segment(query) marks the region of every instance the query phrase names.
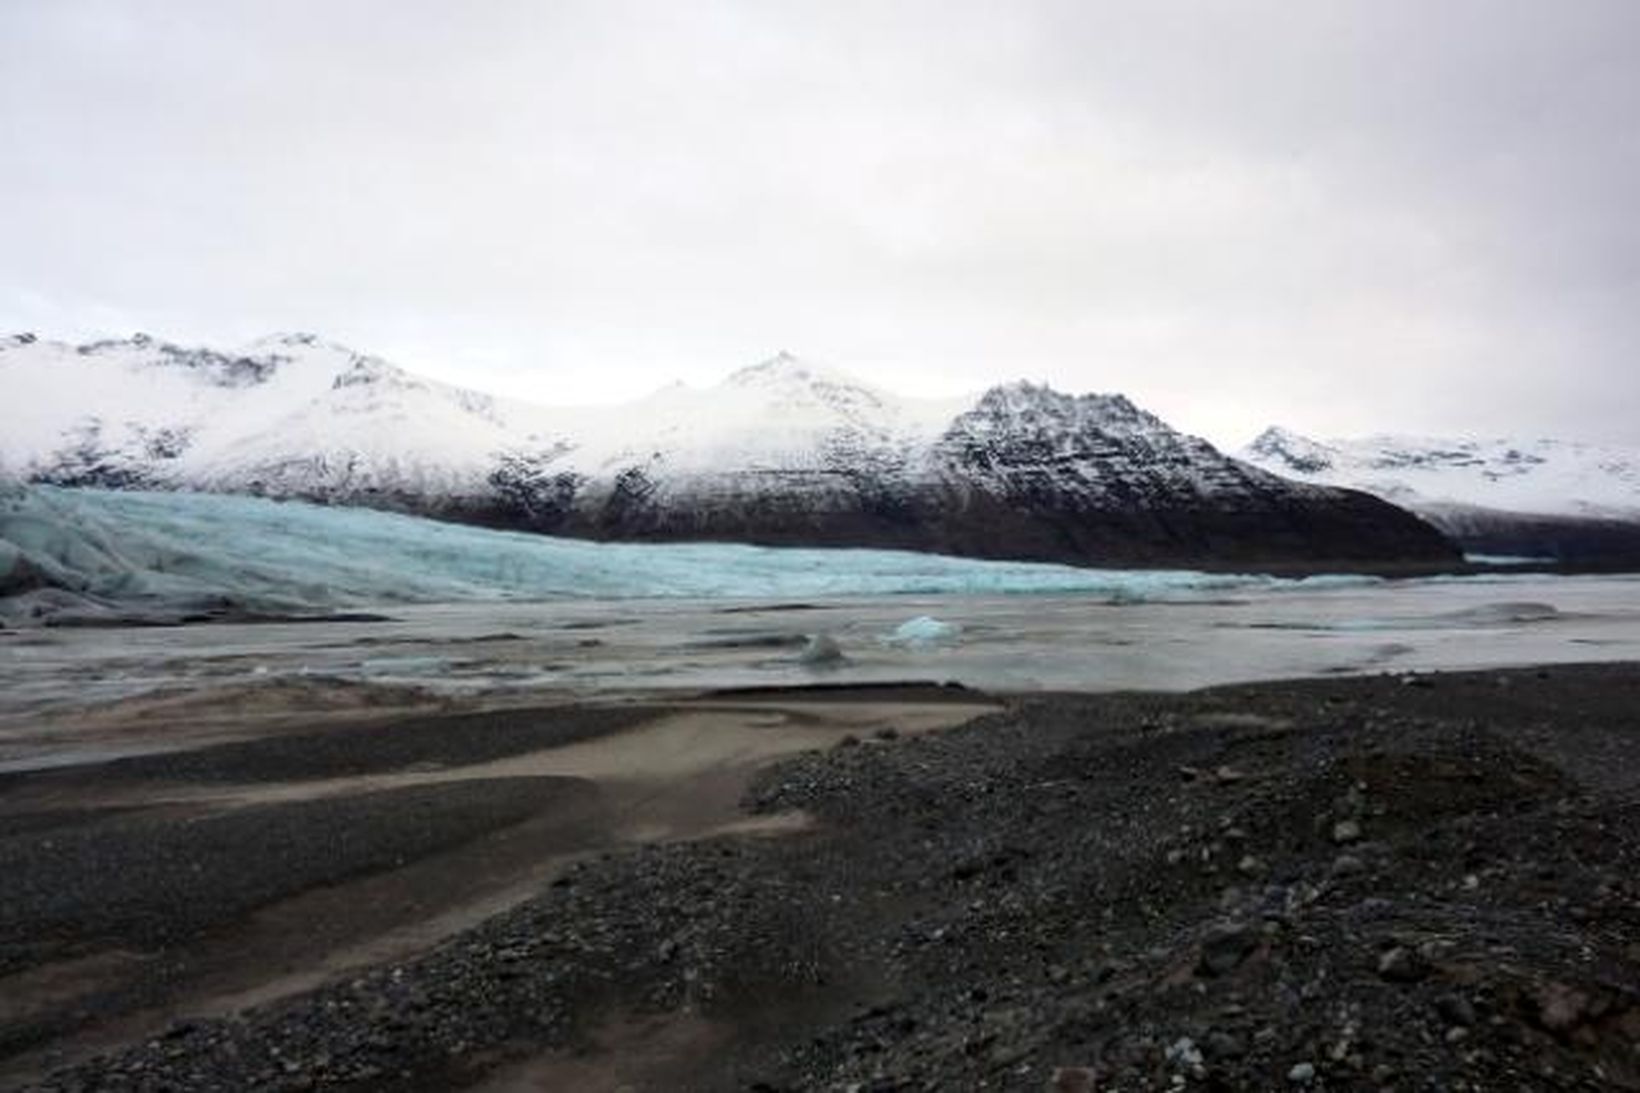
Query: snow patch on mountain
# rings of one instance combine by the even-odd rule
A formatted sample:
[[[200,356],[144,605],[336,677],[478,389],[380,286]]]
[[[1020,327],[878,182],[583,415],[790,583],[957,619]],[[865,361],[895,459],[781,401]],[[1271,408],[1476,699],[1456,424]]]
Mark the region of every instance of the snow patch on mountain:
[[[309,334],[282,334],[261,339],[233,353],[184,348],[142,335],[79,346],[15,336],[0,345],[0,382],[18,409],[0,437],[0,458],[29,478],[66,484],[187,487],[343,498],[385,489],[409,493],[472,488],[483,481],[493,451],[519,439],[508,417],[531,418],[534,409],[414,376],[381,360]]]
[[[1274,426],[1260,435],[1241,455],[1245,460],[1280,474],[1310,482],[1360,489],[1421,512],[1452,506],[1468,506],[1507,512],[1598,519],[1640,520],[1640,450],[1543,438],[1437,438],[1385,434],[1350,440],[1317,440]]]

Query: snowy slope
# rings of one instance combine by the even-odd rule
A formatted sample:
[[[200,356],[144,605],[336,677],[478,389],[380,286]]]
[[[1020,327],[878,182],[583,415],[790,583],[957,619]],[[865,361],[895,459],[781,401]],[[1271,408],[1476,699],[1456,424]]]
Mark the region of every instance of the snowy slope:
[[[1352,440],[1316,441],[1274,426],[1259,436],[1241,457],[1274,472],[1325,484],[1362,489],[1415,508],[1439,505],[1465,505],[1532,514],[1601,518],[1640,519],[1640,450],[1591,445],[1553,439],[1452,439],[1382,435]]]
[[[599,539],[744,541],[776,545],[878,546],[1041,561],[1224,565],[1445,560],[1451,550],[1431,528],[1371,498],[1286,481],[1223,455],[1115,395],[1071,396],[1026,383],[996,387],[976,396],[946,400],[906,399],[833,369],[781,354],[704,389],[675,385],[627,405],[569,410],[535,406],[438,383],[310,335],[283,335],[226,354],[140,338],[76,347],[17,337],[0,342],[0,381],[10,393],[0,459],[33,481],[70,485],[207,490],[375,506],[504,527]]]
[[[646,461],[663,460],[668,471],[689,477],[741,470],[764,471],[819,469],[865,452],[902,451],[930,441],[972,398],[941,400],[904,398],[864,383],[840,371],[806,362],[782,352],[769,360],[740,369],[716,386],[700,390],[676,383],[634,403],[609,410],[588,410],[575,432],[574,451],[565,464],[591,476]]]
[[[1633,565],[1640,561],[1640,451],[1550,439],[1448,439],[1383,435],[1348,441],[1316,441],[1281,428],[1270,428],[1242,453],[1246,460],[1297,480],[1361,489],[1418,513],[1465,549],[1476,554],[1556,559],[1569,562]]]
[[[493,452],[541,426],[542,411],[411,376],[393,365],[310,335],[296,334],[265,338],[232,353],[183,348],[143,336],[77,347],[19,338],[0,340],[0,386],[14,397],[17,417],[0,436],[0,459],[30,478],[67,484],[186,487],[331,497],[340,501],[381,489],[426,495],[476,489],[490,469]]]

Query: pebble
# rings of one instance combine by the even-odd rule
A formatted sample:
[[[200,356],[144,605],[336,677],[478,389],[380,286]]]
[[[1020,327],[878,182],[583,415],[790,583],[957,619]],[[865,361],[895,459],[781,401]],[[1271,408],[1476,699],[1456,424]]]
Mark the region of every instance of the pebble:
[[[1366,866],[1362,858],[1349,854],[1340,854],[1333,862],[1330,870],[1333,876],[1344,877],[1360,875],[1366,871]]]
[[[626,853],[584,867],[511,926],[479,928],[485,943],[457,963],[436,955],[411,968],[405,982],[428,987],[431,1015],[403,1034],[384,1022],[407,1003],[383,972],[327,987],[324,1014],[274,1030],[295,1043],[287,1056],[238,1053],[268,1018],[175,1034],[110,1084],[188,1086],[183,1071],[158,1053],[186,1048],[219,1089],[264,1086],[428,1082],[425,1060],[401,1057],[403,1045],[423,1039],[434,1067],[447,1055],[483,1059],[503,1033],[556,1049],[573,1033],[577,1002],[634,984],[630,1003],[661,1013],[731,1003],[741,948],[775,968],[794,962],[806,991],[821,982],[827,945],[952,985],[795,1039],[761,1088],[907,1088],[1004,1087],[1072,1093],[1117,1089],[1404,1087],[1455,1089],[1598,1088],[1628,1000],[1561,962],[1565,983],[1529,977],[1558,953],[1527,930],[1538,920],[1478,921],[1473,900],[1444,898],[1473,874],[1498,905],[1546,890],[1546,938],[1573,937],[1567,906],[1577,898],[1598,913],[1640,894],[1627,871],[1603,889],[1570,857],[1541,885],[1532,867],[1558,844],[1542,809],[1514,818],[1512,785],[1484,786],[1482,830],[1404,822],[1402,788],[1441,793],[1394,766],[1371,767],[1372,791],[1337,798],[1343,771],[1379,752],[1354,745],[1302,768],[1252,757],[1258,771],[1243,786],[1214,791],[1215,766],[1202,762],[1191,787],[1175,780],[1177,752],[1165,750],[1142,793],[1127,794],[1128,769],[1105,765],[1090,733],[1052,764],[1021,737],[1004,740],[1024,753],[1023,770],[977,768],[960,732],[879,748],[868,728],[842,753],[811,753],[760,786],[759,807],[816,806],[836,832],[863,831],[848,847],[878,870],[848,878],[771,870],[772,844],[740,842],[732,860],[712,843]],[[860,937],[858,899],[915,912],[886,938]],[[1061,1029],[1095,1030],[1099,1066],[1078,1050],[1043,1060]],[[813,949],[790,945],[789,929],[810,916],[837,932]],[[948,870],[967,861],[982,863],[960,900],[950,898]],[[1195,855],[1211,844],[1219,880],[1204,880]],[[1313,802],[1295,831],[1283,830],[1294,801]],[[1640,943],[1619,935],[1615,950],[1640,964]],[[1309,884],[1327,876],[1371,875],[1372,882]],[[1102,867],[1113,849],[1132,870]],[[1454,737],[1451,753],[1469,755],[1469,737]],[[518,981],[495,969],[528,968]],[[1426,937],[1462,939],[1438,949]]]
[[[1565,1033],[1582,1023],[1590,1007],[1590,1000],[1587,994],[1563,983],[1553,982],[1540,989],[1536,998],[1539,1008],[1539,1019],[1544,1028],[1552,1032]]]
[[[1221,976],[1233,970],[1242,963],[1258,944],[1260,935],[1250,927],[1234,924],[1225,924],[1214,928],[1204,940],[1197,970],[1209,976]]]
[[[1053,1071],[1047,1084],[1047,1090],[1051,1093],[1095,1093],[1094,1072],[1090,1067],[1057,1067]]]
[[[1200,1066],[1203,1061],[1203,1055],[1201,1051],[1190,1037],[1181,1037],[1166,1049],[1165,1055],[1168,1061],[1182,1068],[1191,1068]]]
[[[1208,1032],[1204,1042],[1205,1054],[1214,1060],[1230,1060],[1242,1058],[1248,1050],[1245,1041],[1233,1034],[1223,1030],[1216,1030]]]
[[[1378,975],[1389,981],[1406,983],[1415,982],[1425,977],[1429,970],[1427,964],[1414,952],[1404,947],[1396,946],[1382,953],[1377,964]]]
[[[1443,1020],[1450,1026],[1469,1027],[1475,1023],[1476,1013],[1472,1002],[1464,996],[1449,994],[1438,998],[1435,1003],[1437,1011]]]
[[[1350,819],[1345,819],[1334,823],[1332,830],[1332,839],[1334,843],[1342,845],[1358,841],[1362,835],[1361,825],[1357,821]]]

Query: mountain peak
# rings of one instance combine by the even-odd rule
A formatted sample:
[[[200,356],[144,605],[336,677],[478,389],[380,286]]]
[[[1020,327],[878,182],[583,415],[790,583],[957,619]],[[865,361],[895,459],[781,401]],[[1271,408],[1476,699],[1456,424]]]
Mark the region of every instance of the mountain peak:
[[[316,349],[345,354],[350,357],[360,355],[347,346],[312,332],[300,331],[279,331],[260,337],[250,343],[249,349],[266,352],[271,351]]]
[[[782,349],[773,356],[757,363],[743,367],[730,374],[725,381],[725,385],[735,387],[810,387],[820,384],[864,388],[868,386],[846,372],[800,358]]]
[[[1309,444],[1314,442],[1298,433],[1279,425],[1269,425],[1253,440],[1249,446],[1255,449],[1260,449],[1298,442]]]
[[[1333,464],[1333,453],[1327,446],[1281,426],[1271,425],[1259,434],[1248,447],[1247,451],[1258,460],[1271,464],[1282,470],[1304,474],[1315,474],[1328,470]]]
[[[310,332],[294,331],[296,332],[276,332],[259,340],[263,344],[276,344],[295,347],[300,346],[313,346],[319,344],[322,340],[317,334]]]
[[[423,389],[427,385],[403,369],[375,357],[353,353],[346,368],[336,375],[331,384],[333,391],[353,387],[368,387],[382,385],[403,388]]]
[[[1075,420],[1079,424],[1143,426],[1161,425],[1159,421],[1121,394],[1094,394],[1072,395],[1058,390],[1049,385],[1025,380],[1018,380],[994,386],[985,392],[976,408],[992,414],[1020,415],[1025,414],[1053,419]]]

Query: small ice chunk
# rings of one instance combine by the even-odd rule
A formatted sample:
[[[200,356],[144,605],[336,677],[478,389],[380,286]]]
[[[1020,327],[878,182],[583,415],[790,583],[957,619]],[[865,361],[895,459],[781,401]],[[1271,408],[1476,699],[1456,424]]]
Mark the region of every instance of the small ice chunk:
[[[885,640],[889,644],[917,648],[926,648],[935,646],[955,644],[959,639],[961,631],[960,625],[943,621],[924,615],[908,620],[895,629]]]
[[[812,668],[826,668],[839,666],[847,660],[839,645],[829,634],[819,633],[809,637],[798,658],[799,663]]]
[[[403,656],[370,659],[360,662],[359,671],[365,675],[413,676],[439,674],[452,667],[456,663],[449,658],[437,656]]]

